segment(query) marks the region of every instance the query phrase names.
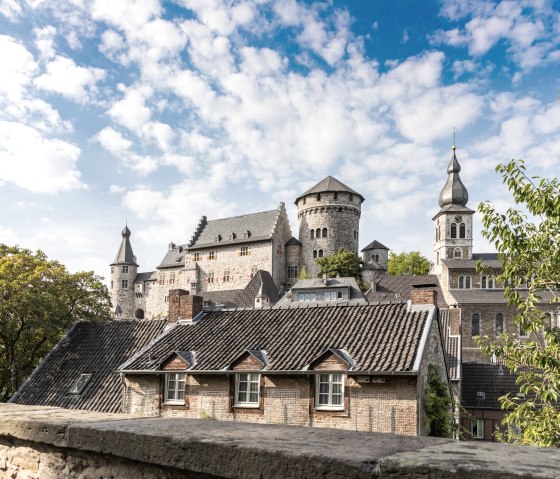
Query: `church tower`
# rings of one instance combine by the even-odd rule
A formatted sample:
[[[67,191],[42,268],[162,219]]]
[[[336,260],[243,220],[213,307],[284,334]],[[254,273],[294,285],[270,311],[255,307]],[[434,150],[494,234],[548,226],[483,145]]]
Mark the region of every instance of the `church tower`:
[[[468,197],[468,192],[461,180],[459,174],[461,168],[456,157],[456,149],[455,144],[452,148],[453,154],[447,169],[448,178],[439,196],[440,211],[433,217],[435,232],[434,252],[435,256],[432,273],[437,274],[441,272],[441,260],[472,259],[472,240],[473,236],[472,223],[474,211],[467,207]]]
[[[134,283],[137,273],[138,265],[131,246],[130,239],[131,233],[126,225],[122,232],[122,240],[114,261],[111,265],[111,283],[110,292],[113,311],[116,319],[132,319],[134,310]]]
[[[299,231],[299,240],[302,245],[302,262],[312,277],[317,277],[320,269],[316,262],[317,258],[334,255],[342,246],[357,254],[359,239],[359,223],[361,212],[361,204],[364,200],[363,196],[331,176],[329,176],[298,197],[295,202],[298,211]]]

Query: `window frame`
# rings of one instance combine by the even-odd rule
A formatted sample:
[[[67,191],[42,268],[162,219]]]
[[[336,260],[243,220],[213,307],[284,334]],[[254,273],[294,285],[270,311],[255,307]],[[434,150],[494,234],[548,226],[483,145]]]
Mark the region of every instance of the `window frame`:
[[[261,390],[261,374],[258,372],[240,372],[235,374],[234,399],[234,407],[245,408],[260,408]],[[241,383],[247,383],[247,389],[243,391],[239,388]],[[246,400],[240,400],[240,393],[246,393]],[[257,397],[255,402],[250,400],[251,395],[256,393]],[[256,385],[256,391],[251,391],[251,385]],[[246,379],[242,380],[242,376],[246,376]]]
[[[128,279],[122,279],[121,282],[121,289],[128,289]]]
[[[296,265],[288,265],[288,270],[287,275],[288,279],[297,279],[298,277],[298,266]]]
[[[471,419],[470,429],[471,433],[473,439],[476,439],[480,440],[484,439],[484,419]]]
[[[223,275],[223,282],[228,282],[232,281],[231,270],[227,269],[228,270],[224,270]]]
[[[345,407],[345,386],[346,374],[343,372],[317,372],[315,375],[315,409],[319,411],[344,411]],[[340,396],[340,404],[333,403],[333,395]],[[321,392],[321,384],[327,384],[328,388],[327,392]],[[333,385],[340,385],[340,392],[334,393],[333,390]],[[322,396],[327,395],[327,402],[320,402]],[[334,381],[334,376],[340,376],[340,381]],[[322,381],[321,376],[326,376],[328,377],[327,381]]]
[[[181,372],[165,372],[164,389],[164,400],[163,404],[168,405],[184,405],[186,398],[186,385],[187,373]],[[169,385],[172,376],[175,376],[174,381],[176,386],[172,389],[170,389]],[[173,391],[175,396],[179,396],[180,392],[184,393],[182,398],[177,397],[169,398],[170,391]],[[183,388],[181,391],[180,385],[182,382]]]
[[[495,336],[497,337],[501,335],[504,331],[504,318],[503,313],[496,313],[495,318],[495,326],[494,324],[495,331]],[[499,327],[498,329],[499,320],[500,320],[501,326],[500,331],[498,331]]]
[[[471,314],[471,337],[475,337],[480,336],[481,324],[481,314],[477,312]],[[477,323],[476,333],[475,335],[474,321],[476,315]]]
[[[470,275],[460,275],[458,278],[458,289],[472,289],[472,279]],[[468,283],[468,288],[467,285],[467,281]]]
[[[247,246],[242,246],[240,249],[240,256],[248,256],[249,252],[249,247]]]
[[[457,239],[457,225],[454,221],[450,226],[450,238],[453,239]]]
[[[461,222],[459,225],[459,239],[465,239],[466,237],[466,226],[464,222]]]
[[[455,247],[453,251],[453,259],[462,259],[463,257],[463,253],[462,248],[459,247]]]
[[[210,250],[208,254],[208,260],[216,260],[217,256],[216,251],[214,250]]]

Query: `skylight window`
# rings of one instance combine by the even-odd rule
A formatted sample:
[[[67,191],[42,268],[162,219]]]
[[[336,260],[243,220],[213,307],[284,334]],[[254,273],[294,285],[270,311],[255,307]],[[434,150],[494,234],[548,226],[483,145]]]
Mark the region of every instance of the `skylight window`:
[[[91,373],[84,373],[86,374],[81,374],[79,378],[75,381],[71,387],[68,392],[70,394],[81,394],[93,376],[93,374]]]

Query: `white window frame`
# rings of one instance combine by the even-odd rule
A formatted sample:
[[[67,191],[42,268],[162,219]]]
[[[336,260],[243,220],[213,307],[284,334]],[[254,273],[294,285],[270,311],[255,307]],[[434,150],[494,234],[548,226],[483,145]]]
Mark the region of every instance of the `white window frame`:
[[[324,294],[324,299],[327,301],[336,300],[337,298],[337,292],[335,291],[326,291]]]
[[[323,372],[316,373],[315,382],[315,409],[320,410],[325,410],[340,411],[344,410],[345,379],[346,375],[342,372],[331,373]],[[335,386],[340,386],[340,392],[335,392]],[[321,389],[322,384],[327,386],[326,391]],[[340,398],[340,403],[332,400],[335,398]]]
[[[462,259],[463,253],[461,248],[454,248],[453,254],[453,258],[456,259]]]
[[[187,373],[174,372],[172,373],[165,373],[165,383],[164,404],[185,404],[186,384],[186,379]],[[182,398],[178,397],[182,394]]]
[[[246,246],[244,246],[240,248],[240,256],[248,256],[249,252],[249,248]]]
[[[254,408],[258,408],[260,405],[260,383],[261,377],[260,373],[251,372],[235,373],[235,396],[234,405],[235,407]],[[256,400],[251,400],[251,394],[256,394]],[[242,386],[246,383],[246,388]]]
[[[484,419],[471,419],[471,430],[472,438],[475,439],[484,439]]]
[[[472,287],[472,279],[470,275],[460,275],[458,279],[458,289],[471,289]],[[467,281],[468,283],[468,288],[467,285]]]

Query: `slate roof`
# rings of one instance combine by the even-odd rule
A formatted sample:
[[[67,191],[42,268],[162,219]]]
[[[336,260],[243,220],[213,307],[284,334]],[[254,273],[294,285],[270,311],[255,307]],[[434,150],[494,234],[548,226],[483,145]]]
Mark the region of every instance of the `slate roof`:
[[[438,307],[443,308],[447,307],[443,293],[439,284],[437,275],[385,275],[380,278],[376,284],[376,289],[371,288],[365,293],[366,300],[371,302],[376,301],[384,301],[397,299],[404,300],[410,299],[410,295],[414,285],[427,285],[436,284],[437,302]]]
[[[122,236],[122,240],[118,250],[114,261],[111,266],[118,264],[123,264],[136,265],[136,257],[134,256],[130,241],[131,232],[126,225],[121,234]]]
[[[246,243],[267,240],[271,238],[276,222],[279,210],[273,210],[233,217],[207,221],[202,230],[195,238],[194,243],[188,248],[191,250],[215,246],[217,247],[226,244],[231,244]],[[244,238],[245,231],[250,231],[250,237]],[[230,239],[231,233],[235,233],[235,239]],[[221,241],[216,241],[217,236],[221,236]]]
[[[471,289],[451,289],[449,290],[453,297],[456,298],[457,304],[507,304],[507,301],[504,297],[504,289],[481,289],[473,288]],[[554,296],[554,294],[548,291],[539,291],[538,294],[541,297],[542,303],[550,303]],[[522,298],[526,296],[527,290],[519,289],[519,293]]]
[[[218,291],[206,292],[200,293],[203,297],[205,302],[210,302],[210,307],[214,308],[218,306],[224,306],[228,308],[253,308],[255,298],[259,291],[262,284],[263,287],[263,294],[269,297],[271,304],[276,303],[279,299],[278,291],[269,272],[263,270],[259,270],[244,289],[237,289]]]
[[[135,276],[134,282],[142,282],[146,281],[155,280],[157,279],[157,273],[156,271],[152,271],[150,272],[145,272],[139,273]]]
[[[473,255],[473,259],[442,259],[441,261],[448,269],[453,270],[470,270],[474,271],[477,266],[479,262],[483,262],[486,267],[497,269],[501,269],[501,263],[498,259],[484,258],[475,258],[475,255]]]
[[[511,373],[504,367],[500,365],[476,363],[463,363],[462,368],[462,376],[461,399],[463,407],[469,408],[488,409],[501,409],[498,399],[506,393],[510,393],[515,396],[519,391],[519,386],[515,384],[516,375]],[[484,392],[484,399],[477,398],[477,392]]]
[[[156,268],[160,269],[182,266],[186,263],[184,258],[187,253],[187,245],[176,245],[172,244],[170,248],[169,248],[161,262]]]
[[[122,371],[156,371],[160,361],[172,351],[181,350],[196,351],[197,364],[189,371],[223,371],[244,352],[250,349],[265,350],[269,362],[267,371],[303,371],[316,358],[330,348],[344,349],[355,363],[355,371],[392,372],[411,372],[418,352],[422,333],[432,309],[408,311],[405,303],[397,304],[319,307],[300,309],[264,309],[211,311],[200,320],[191,324],[179,324],[118,369]]]
[[[380,249],[389,250],[389,248],[388,248],[376,240],[373,241],[361,250],[362,252],[365,251],[375,249]]]
[[[117,367],[148,344],[163,332],[167,322],[159,320],[141,321],[77,322],[60,342],[45,358],[9,401],[13,403],[20,404],[61,407],[71,409],[81,409],[102,412],[122,412],[122,384],[119,375],[116,371]],[[86,373],[94,374],[81,394],[69,394],[68,391],[80,376]]]
[[[439,196],[439,206],[441,207],[453,205],[465,207],[469,198],[467,190],[460,178],[459,172],[461,171],[461,167],[456,157],[456,149],[453,145],[453,154],[447,169],[448,178]]]
[[[285,244],[285,246],[293,245],[297,245],[301,246],[302,244],[299,240],[292,236]]]
[[[440,312],[440,325],[441,323],[446,354],[446,358],[448,367],[449,375],[451,380],[460,380],[461,370],[460,366],[461,362],[460,353],[460,337],[455,335],[454,336],[450,335],[449,322],[449,310],[443,308]]]
[[[344,184],[332,176],[328,176],[294,200],[296,205],[300,198],[302,198],[308,195],[327,192],[346,192],[351,193],[356,195],[360,198],[362,202],[366,199],[359,193]]]
[[[292,294],[300,292],[307,292],[335,290],[341,288],[349,288],[349,299],[328,301],[324,300],[320,301],[307,301],[303,302],[303,307],[316,306],[325,306],[334,302],[343,302],[347,303],[350,301],[356,304],[366,303],[365,298],[357,283],[356,279],[352,277],[339,277],[335,278],[327,278],[325,285],[323,278],[299,279],[292,287],[289,294],[284,295],[275,306],[275,308],[298,307],[302,307],[302,302],[292,301]]]

